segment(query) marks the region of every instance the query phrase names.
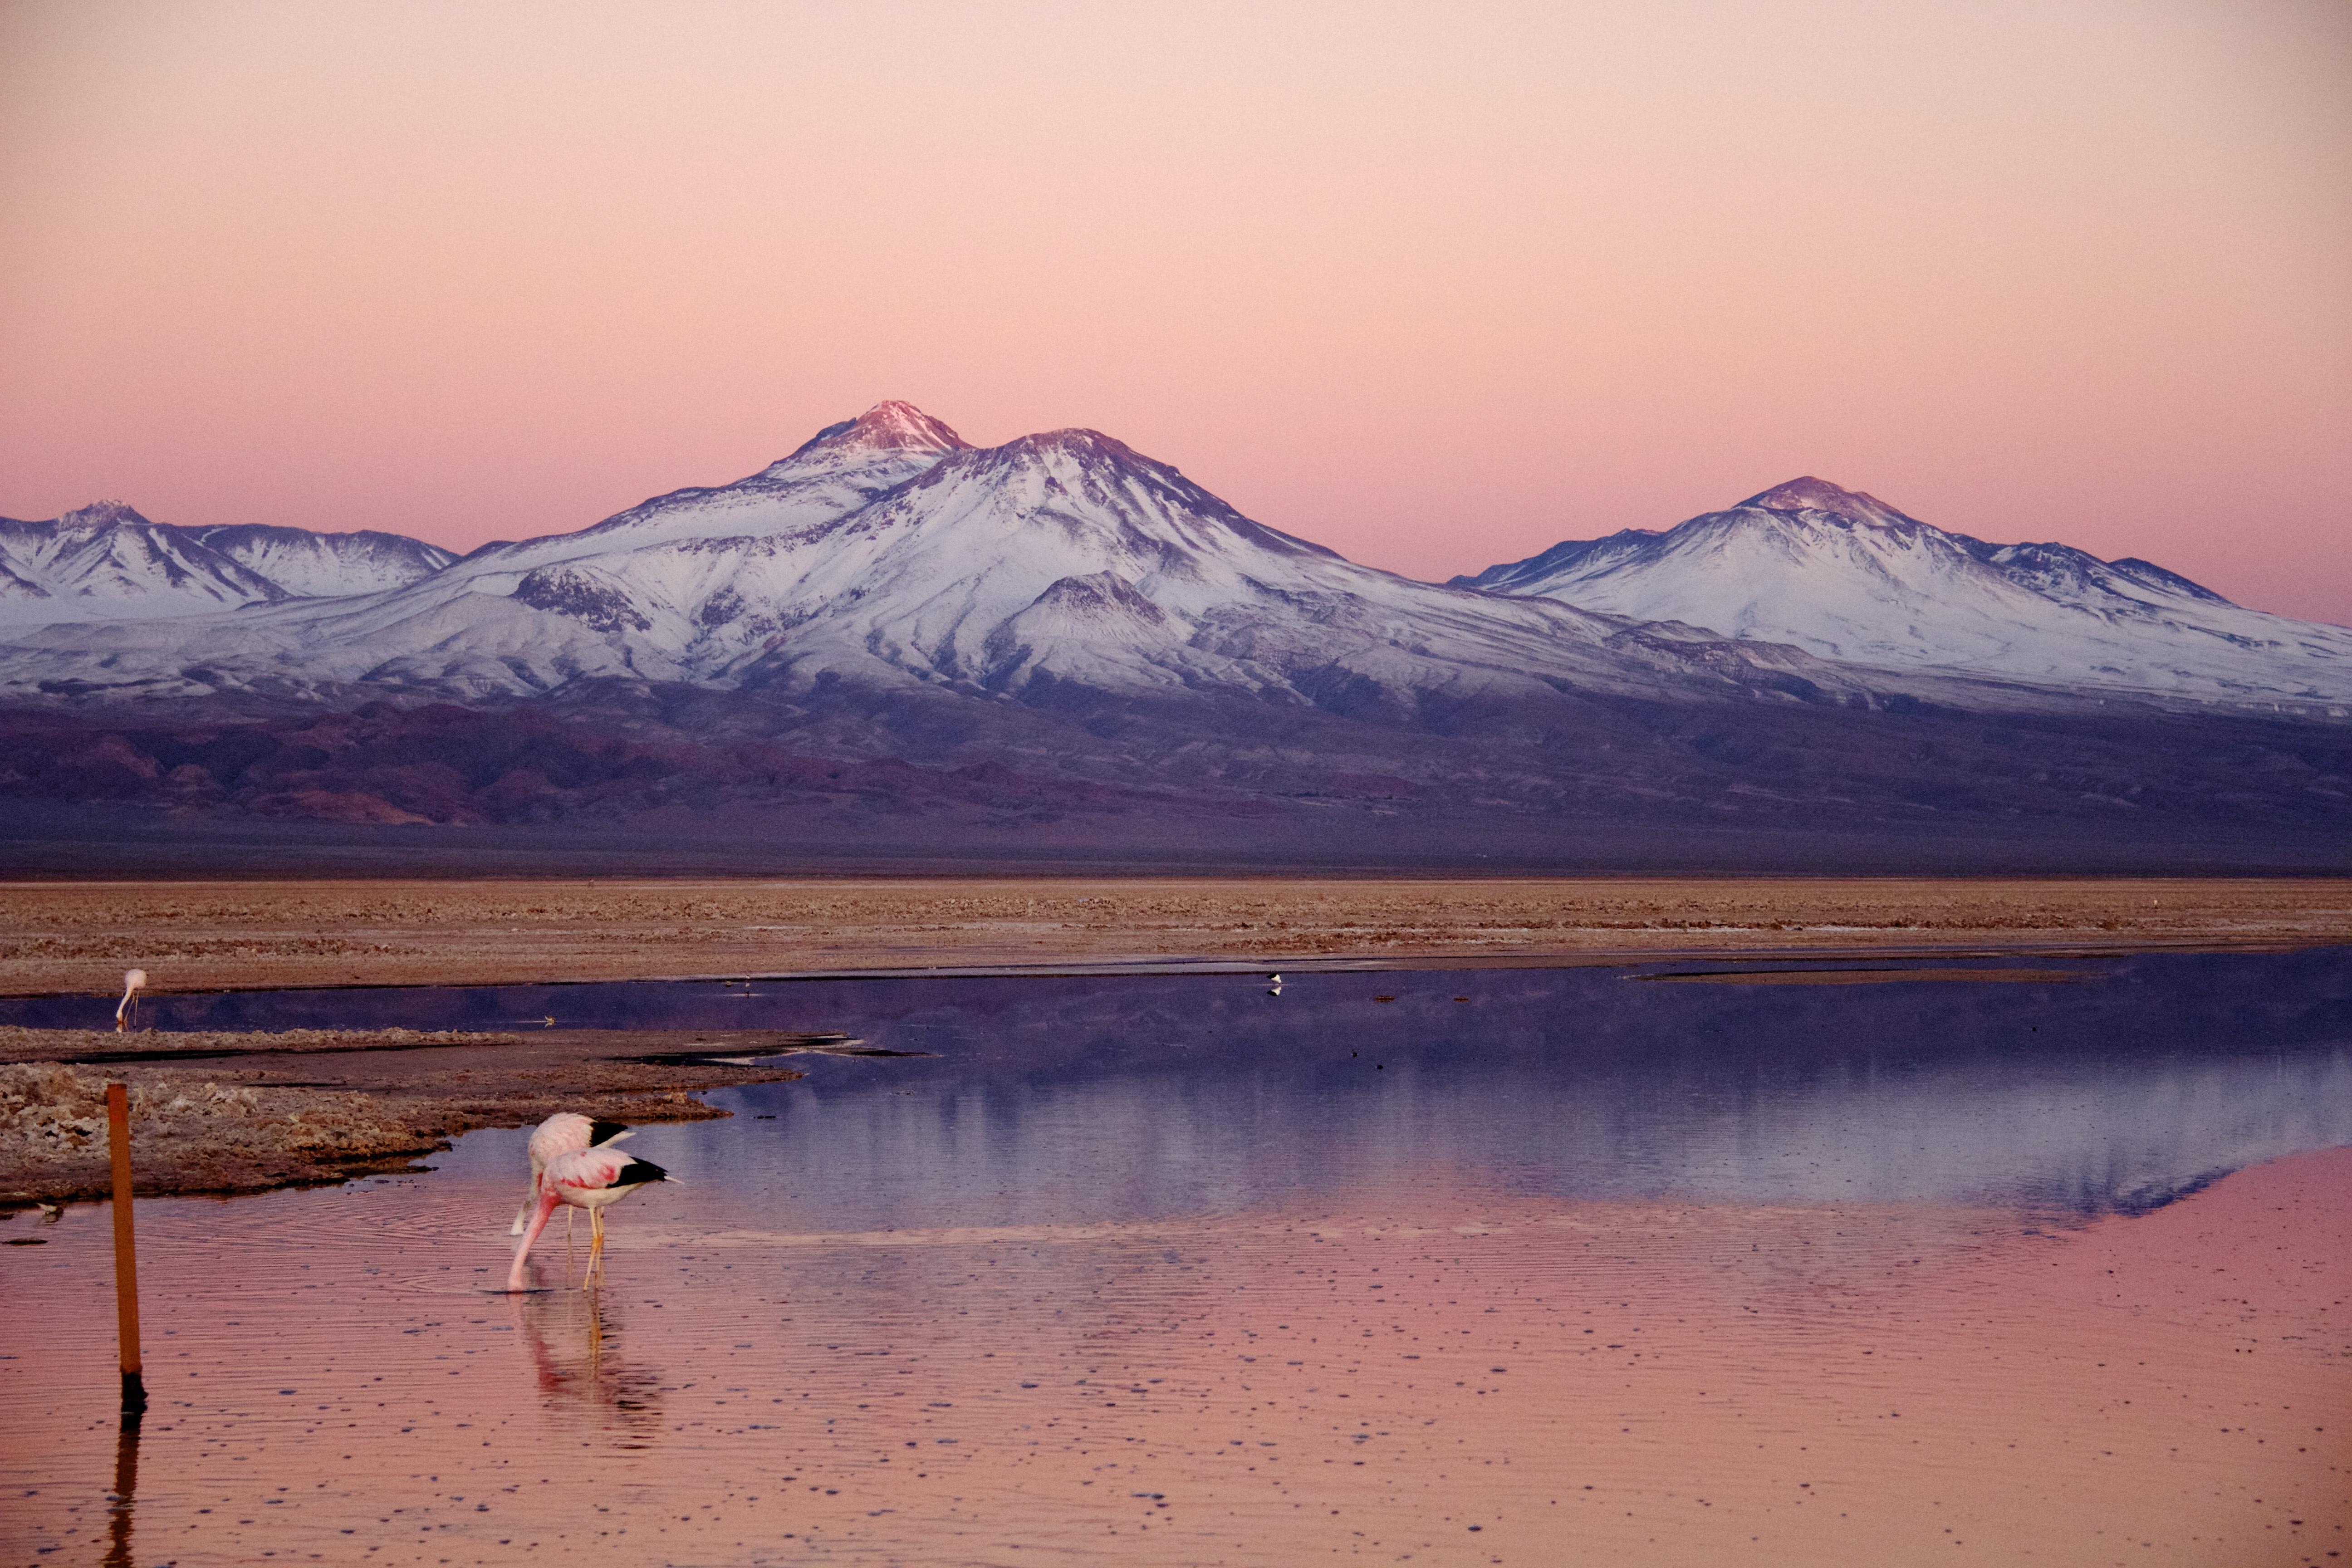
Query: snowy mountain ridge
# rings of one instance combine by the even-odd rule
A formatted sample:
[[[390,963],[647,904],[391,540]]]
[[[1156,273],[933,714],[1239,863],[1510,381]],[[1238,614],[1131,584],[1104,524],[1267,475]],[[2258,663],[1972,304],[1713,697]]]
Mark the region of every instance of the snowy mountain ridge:
[[[1565,542],[1534,556],[1454,579],[1453,584],[1517,596],[1540,596],[1641,621],[1677,621],[1729,636],[1795,646],[1820,657],[1877,668],[2243,706],[2293,705],[2337,718],[2352,694],[2352,630],[2248,610],[2183,577],[2136,557],[2106,562],[2063,543],[1997,544],[1931,526],[1871,497],[1807,476],[1664,531],[1628,530],[1596,540]]]
[[[262,525],[178,526],[153,522],[121,501],[100,501],[42,522],[0,518],[0,628],[102,620],[174,618],[310,597],[343,596],[400,587],[432,574],[457,559],[452,552],[404,536],[376,532],[331,533]]]
[[[1058,702],[1068,693],[1215,695],[1402,718],[1576,693],[1659,700],[1811,701],[1871,707],[1898,697],[1966,709],[2063,708],[2119,694],[2153,702],[2342,719],[2352,698],[2352,631],[2263,616],[2142,560],[2103,561],[2060,543],[1998,545],[1935,528],[1871,497],[1806,477],[1670,529],[1573,542],[1440,586],[1371,569],[1247,518],[1169,466],[1090,429],[1053,430],[981,448],[910,404],[887,402],[822,430],[786,457],[732,484],[676,489],[574,532],[488,544],[461,559],[399,536],[263,529],[172,529],[110,504],[44,523],[0,522],[0,691],[174,697],[373,688],[460,699],[537,696],[594,679],[762,690],[789,701],[823,689]]]
[[[736,484],[671,492],[579,532],[485,547],[428,577],[383,593],[333,600],[283,600],[223,617],[32,629],[0,654],[0,689],[191,696],[229,689],[289,690],[363,684],[464,698],[530,695],[600,677],[765,689],[785,697],[826,687],[881,693],[924,689],[992,700],[1044,700],[1065,689],[1178,696],[1213,692],[1368,713],[1585,690],[1651,697],[1874,700],[1872,684],[1798,652],[1696,634],[1660,636],[1547,599],[1508,600],[1396,577],[1251,521],[1178,472],[1097,431],[1055,430],[979,449],[910,405],[886,402]]]

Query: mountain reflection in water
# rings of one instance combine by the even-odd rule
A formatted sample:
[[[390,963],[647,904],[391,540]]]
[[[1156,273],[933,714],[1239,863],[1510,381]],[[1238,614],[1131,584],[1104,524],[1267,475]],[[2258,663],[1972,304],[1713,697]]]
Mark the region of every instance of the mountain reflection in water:
[[[685,1175],[724,1169],[741,1192],[790,1197],[806,1222],[829,1229],[1088,1222],[1220,1212],[1297,1194],[1340,1191],[1438,1166],[1531,1195],[1781,1203],[1925,1201],[2102,1214],[2145,1212],[2252,1163],[2352,1142],[2352,949],[2280,954],[2157,954],[2042,965],[2079,978],[1956,983],[1970,970],[2017,974],[2017,960],[1937,961],[1931,978],[1838,985],[1638,984],[1699,965],[1287,973],[1278,996],[1256,975],[1008,976],[715,983],[160,996],[161,1027],[501,1026],[551,1015],[567,1026],[822,1028],[929,1057],[874,1059],[802,1057],[806,1081],[717,1093],[742,1119],[663,1130]],[[0,1022],[63,1023],[61,1001],[0,1008]]]

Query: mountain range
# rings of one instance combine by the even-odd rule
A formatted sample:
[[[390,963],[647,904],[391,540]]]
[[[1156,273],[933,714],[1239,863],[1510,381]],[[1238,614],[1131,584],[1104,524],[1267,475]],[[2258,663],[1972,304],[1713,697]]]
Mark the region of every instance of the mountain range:
[[[2252,612],[2146,562],[2102,562],[2062,545],[1991,546],[1811,479],[1667,530],[1574,542],[1444,585],[1394,576],[1250,520],[1169,466],[1093,430],[1057,430],[980,448],[910,405],[885,402],[736,483],[666,493],[580,531],[487,545],[460,559],[397,535],[166,527],[111,505],[0,530],[0,795],[265,817],[486,824],[760,813],[860,834],[909,812],[965,835],[1057,823],[1350,820],[1686,824],[2105,821],[2335,830],[2352,801],[2352,632]]]
[[[646,680],[794,694],[828,683],[878,693],[914,686],[999,701],[1040,698],[1058,685],[1104,692],[1218,692],[1289,705],[1405,709],[1573,689],[1665,698],[1776,693],[1871,700],[1869,683],[1799,650],[1597,615],[1545,597],[1505,598],[1402,579],[1252,521],[1168,467],[1096,432],[1064,429],[978,449],[912,406],[887,402],[733,485],[670,492],[578,532],[491,545],[385,591],[327,597],[253,595],[236,615],[163,620],[147,598],[137,620],[27,627],[0,648],[0,689],[151,698],[365,689],[468,700],[546,694],[587,679]]]

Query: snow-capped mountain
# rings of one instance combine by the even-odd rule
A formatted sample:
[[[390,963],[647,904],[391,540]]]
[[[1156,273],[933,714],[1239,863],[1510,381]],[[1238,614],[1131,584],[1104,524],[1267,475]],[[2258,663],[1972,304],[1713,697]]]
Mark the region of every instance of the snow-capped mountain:
[[[311,596],[360,595],[405,585],[439,570],[457,558],[450,552],[410,538],[379,532],[330,533],[266,526],[183,527],[153,522],[126,505],[107,500],[43,521],[0,519],[0,626],[182,617]]]
[[[1792,649],[1738,644],[1686,628],[1644,628],[1540,598],[1512,600],[1398,578],[1254,522],[1170,468],[1091,430],[1051,431],[982,450],[910,405],[886,402],[742,481],[661,496],[580,532],[488,546],[417,583],[367,597],[280,603],[227,616],[137,626],[58,628],[18,637],[0,660],[0,687],[154,694],[366,683],[462,696],[543,693],[584,677],[621,677],[800,693],[828,686],[881,692],[920,687],[996,700],[1061,690],[1213,692],[1367,712],[1578,690],[1663,698],[1822,696],[1869,701],[1870,685]]]
[[[2062,543],[1995,544],[1927,525],[1869,496],[1805,477],[1662,531],[1632,529],[1595,540],[1565,542],[1533,557],[1454,580],[1455,585],[1514,595],[1540,596],[1641,621],[1670,621],[1804,649],[1825,659],[2079,691],[2129,694],[2340,717],[2352,695],[2352,630],[2252,611],[2144,560],[2103,561]]]

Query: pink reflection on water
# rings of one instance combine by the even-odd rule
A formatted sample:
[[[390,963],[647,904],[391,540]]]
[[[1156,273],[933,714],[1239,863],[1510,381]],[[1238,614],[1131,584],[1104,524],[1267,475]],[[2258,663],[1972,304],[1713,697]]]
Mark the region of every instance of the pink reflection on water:
[[[445,1178],[141,1210],[152,1408],[135,1448],[116,1441],[104,1214],[86,1208],[0,1258],[11,1309],[0,1329],[10,1439],[0,1467],[0,1541],[24,1560],[243,1563],[275,1557],[346,1562],[929,1561],[1293,1562],[1336,1553],[1444,1562],[1761,1563],[2157,1560],[2238,1564],[2324,1559],[2352,1526],[2341,1412],[2351,1408],[2352,1150],[2334,1150],[2247,1171],[2155,1215],[2045,1231],[2004,1212],[1918,1205],[1747,1206],[1529,1199],[1433,1168],[1389,1191],[1162,1222],[823,1235],[699,1190],[651,1194],[615,1230],[602,1285],[499,1297],[510,1184]]]

